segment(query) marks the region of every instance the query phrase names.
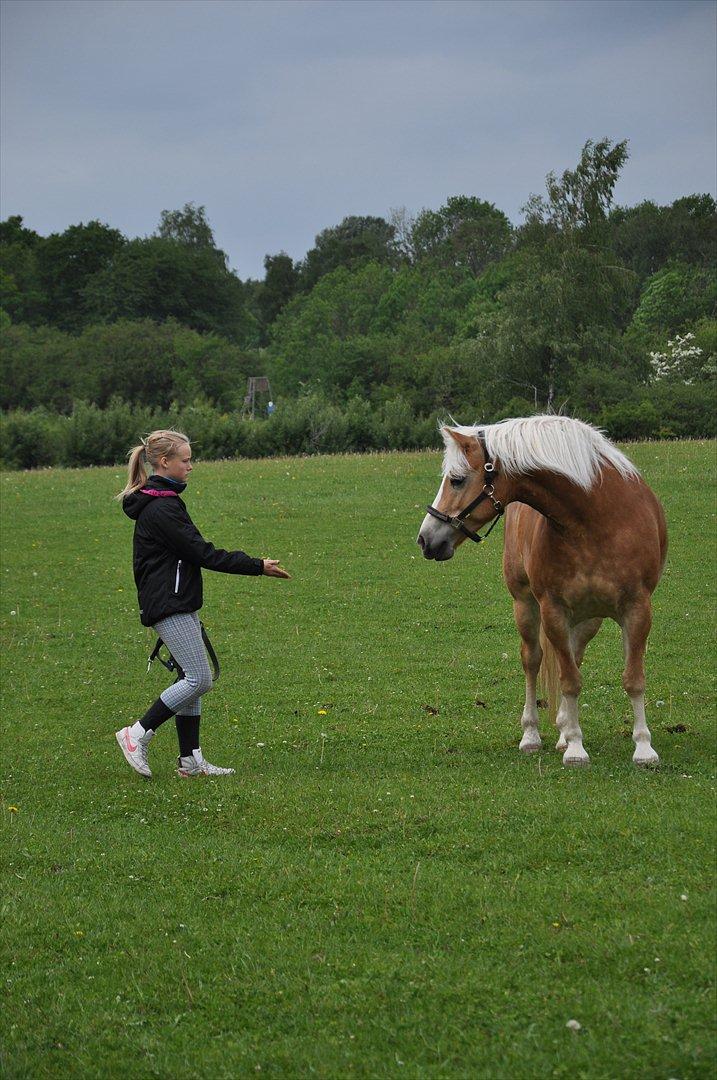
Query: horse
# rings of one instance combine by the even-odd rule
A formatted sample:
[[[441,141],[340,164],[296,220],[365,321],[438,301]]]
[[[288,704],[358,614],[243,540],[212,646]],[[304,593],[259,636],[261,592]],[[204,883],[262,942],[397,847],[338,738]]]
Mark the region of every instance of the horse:
[[[536,696],[537,675],[546,676],[549,690],[561,693],[556,719],[564,766],[589,765],[578,717],[578,700],[582,684],[580,670],[586,646],[608,617],[621,626],[624,655],[622,683],[633,707],[634,764],[655,767],[659,762],[646,721],[644,655],[652,621],[651,597],[660,579],[667,553],[667,531],[663,508],[632,462],[595,427],[567,416],[541,415],[478,426],[442,426],[445,449],[441,486],[422,523],[417,539],[426,560],[447,561],[465,540],[483,541],[477,530],[492,520],[489,531],[505,515],[504,578],[513,599],[514,617],[521,639],[521,658],[525,676],[525,700],[519,749],[529,754],[541,749]]]

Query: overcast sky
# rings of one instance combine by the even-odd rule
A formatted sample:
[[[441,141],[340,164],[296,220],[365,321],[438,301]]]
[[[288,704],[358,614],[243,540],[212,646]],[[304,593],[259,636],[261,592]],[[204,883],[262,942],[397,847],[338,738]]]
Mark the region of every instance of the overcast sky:
[[[211,0],[4,0],[2,7],[2,217],[18,213],[42,235],[97,217],[132,237],[153,233],[163,209],[175,209],[190,201],[205,206],[217,240],[242,278],[263,276],[263,255],[282,250],[302,258],[318,232],[350,214],[388,215],[391,208],[439,207],[453,194],[472,194],[493,202],[516,222],[530,192],[543,192],[545,173],[573,167],[587,138],[629,139],[630,157],[617,190],[617,201],[629,205],[648,197],[660,203],[715,188],[715,4],[708,0]]]

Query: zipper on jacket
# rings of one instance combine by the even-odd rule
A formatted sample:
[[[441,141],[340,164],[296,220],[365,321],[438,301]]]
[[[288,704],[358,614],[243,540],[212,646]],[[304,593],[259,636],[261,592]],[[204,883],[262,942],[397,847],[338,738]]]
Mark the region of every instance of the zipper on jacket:
[[[180,576],[180,571],[182,563],[182,560],[179,560],[177,564],[176,574],[175,581],[175,587],[174,591],[176,595],[179,592]]]

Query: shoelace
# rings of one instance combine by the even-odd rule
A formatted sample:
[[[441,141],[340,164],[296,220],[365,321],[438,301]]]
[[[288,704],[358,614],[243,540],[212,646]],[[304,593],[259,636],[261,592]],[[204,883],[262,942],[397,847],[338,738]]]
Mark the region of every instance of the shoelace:
[[[202,772],[206,775],[229,775],[234,773],[235,769],[218,767],[206,761],[205,757],[196,758],[193,754],[186,757],[180,757],[179,762],[179,768],[185,771],[189,774],[193,773]]]
[[[196,764],[209,775],[223,775],[230,774],[233,770],[215,766],[208,762],[202,757]]]
[[[230,774],[233,770],[215,766],[209,763],[203,758],[199,766],[208,774],[213,775],[225,775]]]

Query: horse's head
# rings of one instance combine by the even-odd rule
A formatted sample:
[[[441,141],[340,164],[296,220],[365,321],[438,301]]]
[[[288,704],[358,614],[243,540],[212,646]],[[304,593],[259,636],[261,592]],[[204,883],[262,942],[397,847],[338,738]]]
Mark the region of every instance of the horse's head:
[[[450,559],[459,545],[466,539],[480,540],[475,531],[504,510],[495,493],[496,471],[481,433],[471,435],[449,427],[441,428],[446,449],[443,466],[443,479],[435,500],[423,521],[417,539],[425,558],[443,561]]]

